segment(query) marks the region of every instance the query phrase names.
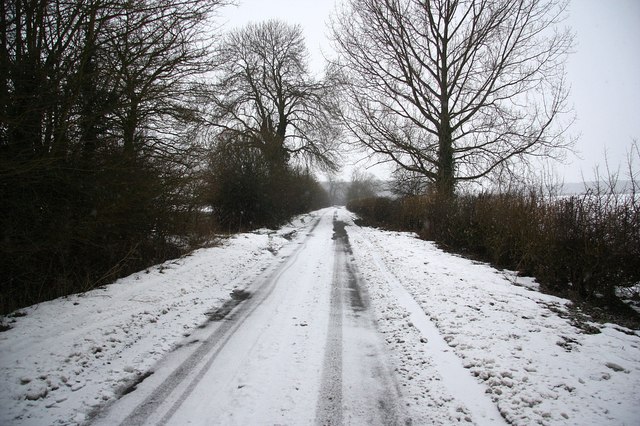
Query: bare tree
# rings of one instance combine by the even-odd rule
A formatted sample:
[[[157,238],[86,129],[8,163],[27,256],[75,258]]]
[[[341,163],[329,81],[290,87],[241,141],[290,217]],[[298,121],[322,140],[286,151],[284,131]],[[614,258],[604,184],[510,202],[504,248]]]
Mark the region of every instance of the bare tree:
[[[85,289],[147,264],[178,253],[175,236],[185,231],[186,211],[193,203],[189,191],[187,147],[193,142],[187,126],[196,108],[188,101],[190,84],[199,72],[210,69],[207,34],[211,33],[210,17],[227,0],[5,0],[0,6],[0,201],[0,312],[47,298]]]
[[[374,176],[361,170],[356,170],[352,171],[351,181],[346,193],[346,200],[349,201],[360,199],[375,197],[377,192],[377,185]]]
[[[319,81],[313,78],[308,71],[306,60],[307,54],[301,28],[275,20],[252,24],[228,34],[219,51],[221,66],[220,79],[213,90],[213,117],[209,122],[225,134],[225,139],[231,139],[259,149],[272,165],[284,166],[293,156],[329,169],[335,169],[337,165],[334,148],[338,137],[338,112],[333,85],[328,81]]]
[[[569,123],[560,119],[567,110],[567,86],[565,80],[564,63],[572,45],[573,36],[568,29],[557,30],[556,26],[563,18],[567,2],[560,0],[349,0],[347,6],[338,12],[332,26],[340,64],[351,86],[344,120],[353,138],[361,145],[388,158],[404,169],[422,174],[435,183],[438,193],[449,195],[454,194],[456,183],[514,172],[532,156],[560,157],[571,144],[562,137]]]
[[[424,195],[429,191],[430,186],[430,182],[423,174],[407,170],[404,168],[396,168],[392,174],[393,179],[391,183],[391,192],[400,197],[410,197]]]

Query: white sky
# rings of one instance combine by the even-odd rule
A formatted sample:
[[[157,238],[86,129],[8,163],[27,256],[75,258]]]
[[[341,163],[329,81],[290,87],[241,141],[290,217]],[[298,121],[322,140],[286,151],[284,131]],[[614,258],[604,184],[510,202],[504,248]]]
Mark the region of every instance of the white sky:
[[[640,143],[640,0],[570,0],[570,17],[566,23],[576,32],[576,51],[568,61],[568,79],[572,86],[572,100],[577,116],[577,121],[571,129],[572,134],[580,136],[576,145],[577,155],[569,155],[566,164],[556,166],[558,177],[568,182],[581,181],[582,174],[589,181],[597,165],[604,172],[606,158],[611,168],[625,167],[626,155],[634,138]],[[322,71],[324,62],[323,53],[331,53],[326,23],[339,0],[239,0],[239,7],[227,7],[222,13],[222,19],[226,21],[225,28],[229,29],[253,22],[276,18],[302,26],[310,55],[311,70],[318,73]],[[640,164],[636,164],[636,169],[640,169]]]
[[[614,167],[626,162],[626,154],[634,138],[640,143],[640,0],[571,0],[569,23],[576,33],[576,53],[569,58],[568,77],[572,85],[572,96],[578,120],[573,131],[581,134],[577,146],[581,153],[582,160],[576,159],[573,164],[566,167],[564,173],[568,181],[579,180],[581,168],[587,178],[591,176],[593,168],[599,164],[604,167],[605,151],[610,165]]]

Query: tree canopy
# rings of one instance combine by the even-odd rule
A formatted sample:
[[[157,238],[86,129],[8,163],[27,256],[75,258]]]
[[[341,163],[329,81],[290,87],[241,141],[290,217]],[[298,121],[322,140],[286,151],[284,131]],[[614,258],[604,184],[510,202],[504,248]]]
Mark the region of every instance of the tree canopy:
[[[567,106],[568,89],[565,78],[564,64],[574,39],[569,29],[558,29],[566,7],[566,1],[548,0],[348,0],[335,18],[332,27],[333,39],[339,54],[338,62],[348,81],[344,121],[354,141],[407,170],[421,174],[433,182],[439,193],[452,195],[458,182],[515,173],[531,156],[560,157],[571,142],[562,138],[569,122],[562,118],[570,110]]]
[[[329,80],[316,80],[309,72],[307,64],[307,53],[301,27],[276,20],[261,22],[228,33],[218,52],[218,58],[221,64],[218,81],[213,88],[211,125],[220,130],[226,141],[230,140],[260,149],[273,165],[282,165],[295,158],[329,169],[337,168],[336,147],[339,130],[337,125],[338,109],[335,93],[336,86]]]

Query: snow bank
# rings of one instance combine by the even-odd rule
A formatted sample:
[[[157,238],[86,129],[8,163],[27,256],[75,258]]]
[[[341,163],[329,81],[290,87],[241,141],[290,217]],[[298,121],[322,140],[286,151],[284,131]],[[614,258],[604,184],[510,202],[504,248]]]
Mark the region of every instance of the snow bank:
[[[466,408],[442,396],[444,391],[432,387],[446,381],[447,371],[440,371],[430,378],[423,373],[434,360],[433,349],[409,319],[411,313],[399,301],[392,281],[402,283],[467,369],[484,386],[506,420],[515,425],[543,424],[570,425],[639,424],[640,406],[637,391],[640,387],[640,338],[638,332],[610,324],[587,324],[601,332],[592,335],[575,326],[567,312],[568,301],[531,290],[535,284],[512,273],[499,271],[487,265],[445,253],[432,244],[407,233],[388,232],[352,226],[348,228],[355,257],[369,286],[380,321],[380,329],[389,335],[387,342],[391,349],[400,353],[396,359],[407,397],[413,398],[424,419],[429,417],[430,405],[450,405],[451,418],[464,421]],[[391,278],[379,272],[382,267]],[[434,423],[447,424],[443,419]]]
[[[276,232],[262,229],[252,233],[240,234],[227,239],[218,247],[198,250],[183,258],[164,263],[119,280],[113,284],[88,292],[39,304],[23,309],[6,318],[12,328],[0,334],[0,379],[4,383],[0,390],[0,424],[42,425],[83,423],[93,410],[108,403],[146,377],[155,363],[187,337],[227,300],[234,289],[242,289],[273,261],[274,255],[297,234],[311,225],[312,215],[303,215]]]

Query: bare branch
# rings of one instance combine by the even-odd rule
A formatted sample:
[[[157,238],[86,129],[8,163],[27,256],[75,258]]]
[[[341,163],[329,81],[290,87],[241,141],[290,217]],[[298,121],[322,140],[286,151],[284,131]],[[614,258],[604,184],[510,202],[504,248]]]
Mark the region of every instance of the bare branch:
[[[228,34],[219,49],[219,54],[222,60],[218,83],[213,86],[210,94],[211,116],[210,123],[228,134],[235,133],[246,143],[258,148],[275,164],[280,163],[284,164],[292,158],[328,169],[337,168],[336,145],[339,139],[337,89],[333,81],[315,81],[308,73],[306,59],[307,54],[301,28],[275,20],[250,25]]]
[[[419,173],[435,182],[438,190],[451,194],[456,182],[502,175],[508,170],[514,171],[530,157],[540,156],[559,157],[572,145],[562,137],[571,121],[567,104],[568,88],[565,81],[564,63],[573,43],[573,34],[567,29],[556,29],[564,17],[567,1],[559,0],[350,0],[347,6],[339,10],[332,24],[334,44],[339,54],[338,62],[349,83],[348,102],[343,117],[354,141],[376,153],[386,155],[401,168]]]

